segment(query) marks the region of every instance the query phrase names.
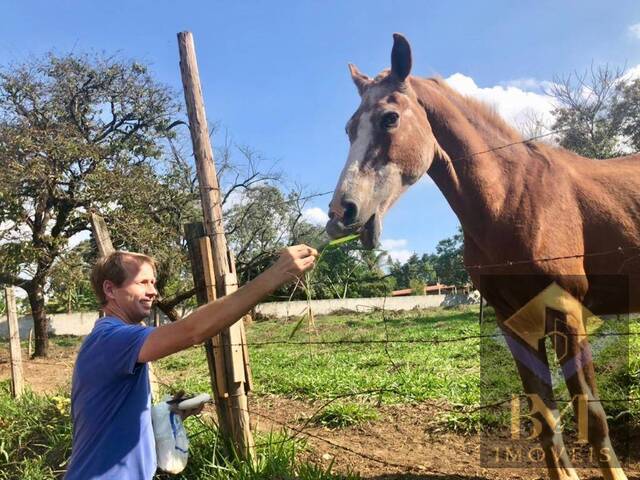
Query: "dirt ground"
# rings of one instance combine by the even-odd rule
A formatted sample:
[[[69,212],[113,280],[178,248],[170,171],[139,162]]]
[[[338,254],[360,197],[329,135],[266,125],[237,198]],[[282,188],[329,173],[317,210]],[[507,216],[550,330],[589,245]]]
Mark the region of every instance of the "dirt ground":
[[[427,479],[432,480],[457,479],[461,480],[510,479],[535,480],[548,478],[544,469],[529,466],[521,468],[483,468],[480,464],[480,448],[481,440],[479,435],[463,435],[441,431],[435,421],[436,413],[433,406],[424,404],[379,407],[380,418],[363,426],[334,430],[307,424],[307,420],[323,405],[320,401],[315,404],[274,396],[262,396],[250,398],[253,426],[260,431],[281,431],[284,425],[288,425],[291,433],[307,439],[310,449],[306,455],[313,461],[327,466],[333,461],[333,470],[358,472],[365,479],[386,480],[396,479],[409,480]],[[42,360],[23,360],[25,382],[35,391],[52,393],[70,383],[76,349],[52,346],[50,359]],[[8,352],[0,347],[0,381],[10,376]],[[624,466],[629,478],[640,480],[640,464],[636,462]],[[597,470],[584,470],[578,472],[581,479],[602,478]],[[640,438],[634,438],[633,445],[640,445]],[[505,443],[499,438],[495,438],[496,445]],[[295,432],[303,429],[304,435]]]

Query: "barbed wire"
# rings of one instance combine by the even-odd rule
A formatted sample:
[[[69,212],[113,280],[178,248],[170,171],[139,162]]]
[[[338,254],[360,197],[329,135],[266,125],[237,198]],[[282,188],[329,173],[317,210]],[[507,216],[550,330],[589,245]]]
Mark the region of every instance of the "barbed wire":
[[[357,345],[361,344],[366,345],[409,344],[420,344],[435,345],[468,341],[470,340],[497,339],[504,338],[502,333],[486,334],[470,335],[452,338],[432,339],[373,339],[369,340],[363,339],[312,340],[303,340],[299,341],[287,340],[270,340],[253,342],[224,344],[233,347],[247,346],[252,347],[262,347],[278,345],[310,346],[335,345]],[[596,334],[582,333],[562,333],[568,337],[586,337],[590,338],[613,337],[633,337],[640,336],[640,332],[608,332]],[[213,348],[224,348],[222,346]]]
[[[483,154],[490,153],[510,147],[518,145],[530,143],[537,140],[554,135],[560,133],[566,132],[572,130],[571,126],[549,131],[543,134],[537,135],[524,139],[506,144],[500,146],[458,157],[450,160],[453,162],[455,162],[471,158],[475,156]]]
[[[231,409],[264,418],[286,430],[292,430],[294,434],[280,441],[270,441],[257,443],[253,445],[256,449],[295,441],[299,435],[318,440],[341,450],[348,452],[365,459],[387,466],[404,469],[408,471],[423,471],[428,470],[434,473],[443,474],[448,473],[429,467],[389,461],[368,453],[343,445],[318,434],[308,431],[317,419],[317,415],[329,404],[341,398],[360,396],[367,394],[398,393],[397,389],[378,389],[339,395],[326,402],[311,415],[302,426],[295,426],[266,414],[249,409],[231,405]],[[421,402],[442,411],[460,414],[467,414],[498,407],[511,402],[516,398],[523,399],[530,398],[525,394],[518,394],[502,400],[482,405],[469,409],[452,408],[433,402]],[[640,397],[630,397],[618,399],[586,399],[590,403],[627,403],[640,401]],[[569,403],[573,401],[568,399],[550,399],[559,403]],[[542,400],[550,400],[543,397]],[[204,427],[208,428],[203,422]]]

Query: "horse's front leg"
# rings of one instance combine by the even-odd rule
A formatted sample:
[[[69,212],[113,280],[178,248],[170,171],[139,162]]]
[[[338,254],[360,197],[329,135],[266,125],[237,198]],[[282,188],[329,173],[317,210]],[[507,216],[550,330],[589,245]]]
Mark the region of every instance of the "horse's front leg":
[[[585,435],[579,429],[586,429],[586,435],[592,448],[593,456],[597,459],[605,480],[626,480],[627,478],[619,462],[611,443],[605,411],[598,397],[595,375],[590,346],[586,337],[573,325],[568,321],[565,313],[549,310],[556,333],[552,337],[557,356],[561,365],[567,386],[572,398],[573,407],[578,424],[578,435]],[[586,409],[586,418],[583,416]]]
[[[562,434],[558,429],[560,422],[560,415],[554,398],[551,378],[544,339],[540,340],[537,351],[532,349],[507,334],[507,340],[512,354],[515,360],[524,390],[529,399],[530,415],[536,425],[538,437],[543,451],[545,462],[552,480],[578,480],[579,478],[571,463],[563,441]]]

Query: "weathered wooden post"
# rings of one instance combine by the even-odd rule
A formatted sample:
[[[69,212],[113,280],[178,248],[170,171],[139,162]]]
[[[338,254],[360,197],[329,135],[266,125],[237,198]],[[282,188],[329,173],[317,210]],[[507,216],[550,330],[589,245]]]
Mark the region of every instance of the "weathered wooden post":
[[[94,212],[91,212],[90,216],[93,235],[98,249],[99,257],[107,256],[115,250],[113,246],[107,226],[103,218]]]
[[[11,381],[12,395],[19,398],[23,391],[23,379],[22,358],[19,333],[19,328],[16,302],[13,287],[5,287],[5,297],[7,313],[7,322],[10,341],[9,345],[11,368]]]
[[[197,170],[204,220],[204,232],[210,241],[210,251],[206,241],[199,244],[205,277],[207,273],[207,264],[211,264],[213,275],[208,281],[207,295],[209,302],[237,290],[237,280],[228,249],[223,227],[220,190],[215,168],[213,152],[210,141],[193,39],[191,32],[180,32],[178,38],[181,73],[189,121],[190,130]],[[219,406],[218,411],[220,427],[225,435],[232,440],[237,452],[244,458],[254,458],[254,444],[250,428],[247,396],[250,386],[247,351],[243,323],[239,321],[212,340],[210,365],[211,371],[216,377],[212,382]],[[218,378],[222,373],[226,375],[223,383]]]
[[[33,328],[31,328],[29,329],[28,340],[28,358],[32,358],[31,357],[33,353]]]

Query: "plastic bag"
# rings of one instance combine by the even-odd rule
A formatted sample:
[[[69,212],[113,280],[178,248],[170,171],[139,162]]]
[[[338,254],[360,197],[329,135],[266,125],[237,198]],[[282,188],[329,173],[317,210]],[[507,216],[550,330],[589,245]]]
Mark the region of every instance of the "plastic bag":
[[[172,411],[165,400],[153,406],[151,413],[156,447],[157,461],[158,468],[166,472],[174,474],[180,473],[186,466],[188,459],[188,439],[180,416]]]

